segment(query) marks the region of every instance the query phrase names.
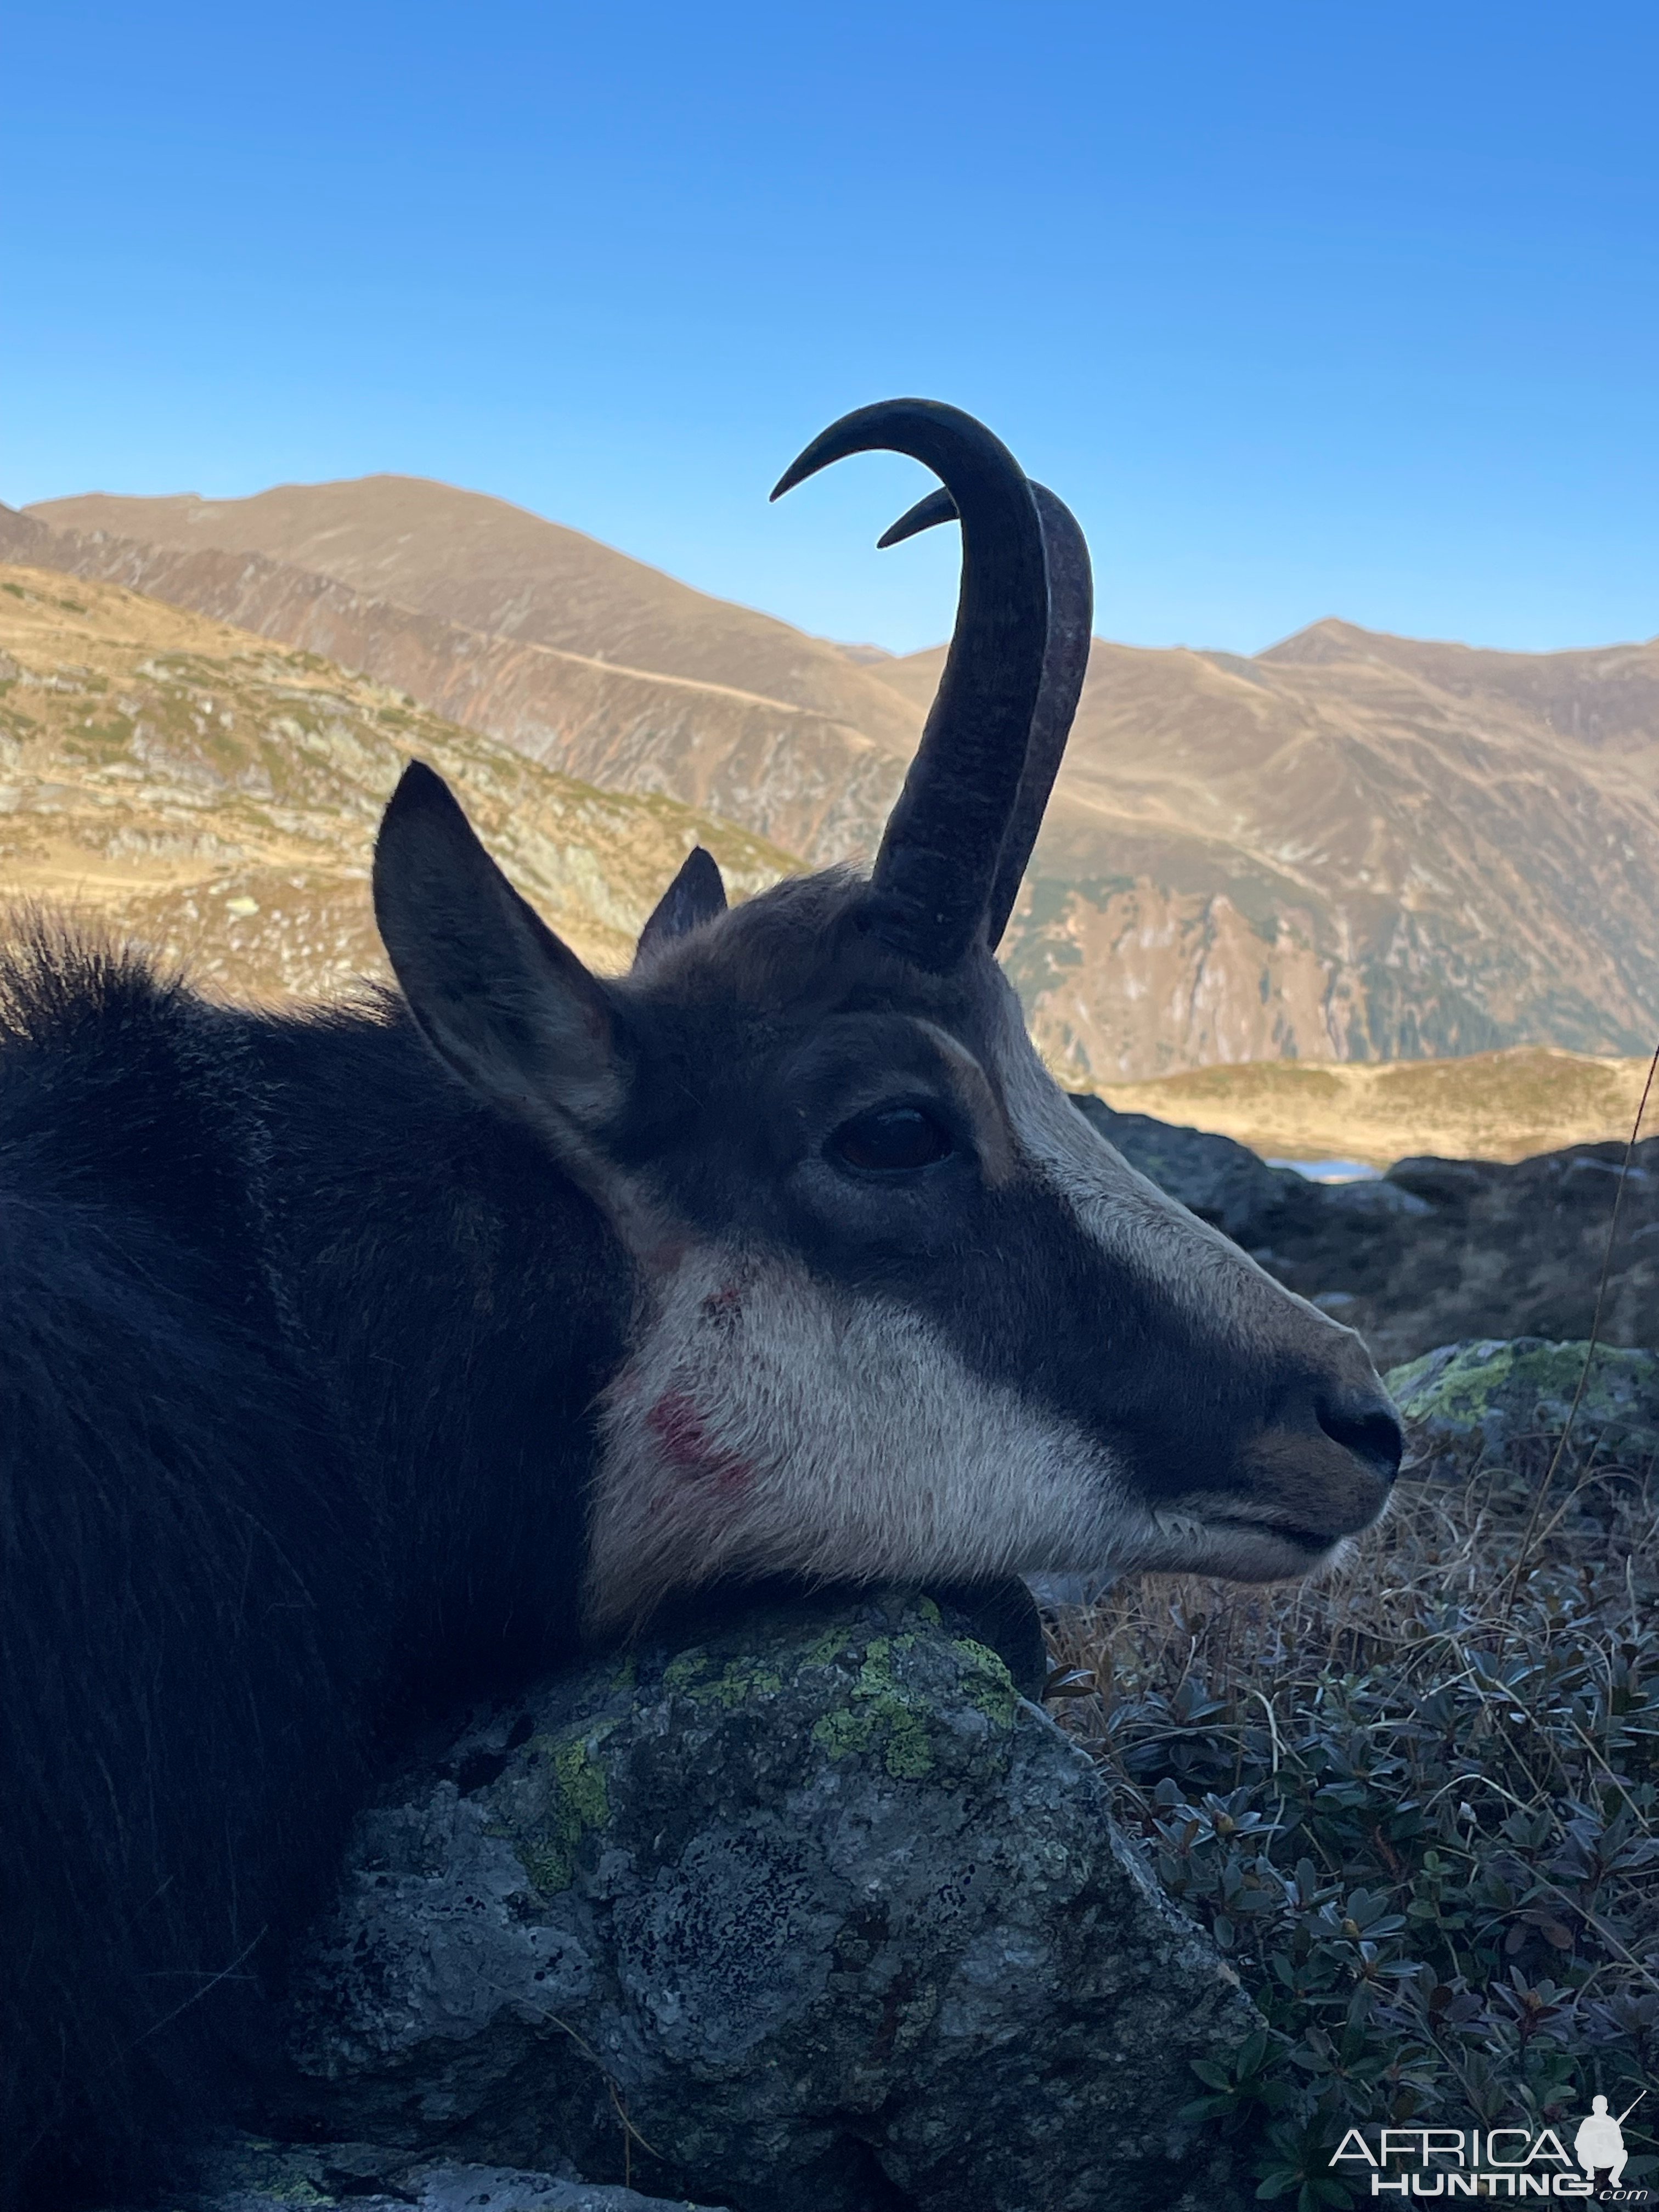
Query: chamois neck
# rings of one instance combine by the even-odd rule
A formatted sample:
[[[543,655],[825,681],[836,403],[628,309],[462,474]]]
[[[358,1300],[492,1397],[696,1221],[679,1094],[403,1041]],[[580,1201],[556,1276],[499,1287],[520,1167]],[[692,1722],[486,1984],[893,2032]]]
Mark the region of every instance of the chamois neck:
[[[400,1595],[402,1669],[422,1695],[434,1670],[458,1689],[551,1662],[573,1647],[593,1444],[591,1406],[623,1358],[633,1292],[627,1260],[598,1210],[534,1138],[475,1102],[441,1067],[406,1018],[362,1016],[318,1021],[251,1020],[245,1033],[257,1064],[270,1152],[270,1239],[303,1357],[318,1376],[332,1423],[361,1457],[379,1504],[389,1585]],[[488,1590],[489,1617],[476,1617],[477,1593]]]

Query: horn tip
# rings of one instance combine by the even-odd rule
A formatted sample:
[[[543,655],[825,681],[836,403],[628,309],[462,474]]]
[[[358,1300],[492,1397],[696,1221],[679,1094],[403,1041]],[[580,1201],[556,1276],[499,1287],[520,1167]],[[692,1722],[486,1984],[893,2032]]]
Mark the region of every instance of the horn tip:
[[[824,464],[817,455],[817,447],[823,442],[820,439],[803,452],[782,474],[769,495],[769,502],[774,502],[817,471]]]
[[[960,520],[955,501],[949,491],[939,488],[929,493],[907,510],[877,541],[878,550],[885,550],[942,523]]]

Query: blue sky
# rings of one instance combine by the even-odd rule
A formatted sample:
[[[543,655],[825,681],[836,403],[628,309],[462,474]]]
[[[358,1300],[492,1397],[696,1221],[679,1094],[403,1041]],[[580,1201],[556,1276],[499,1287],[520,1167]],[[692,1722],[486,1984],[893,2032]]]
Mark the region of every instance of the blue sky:
[[[1328,612],[1393,630],[1539,650],[1659,632],[1659,9],[1643,5],[1414,4],[469,4],[123,5],[58,1],[10,18],[0,176],[0,496],[14,503],[85,489],[240,495],[273,483],[402,470],[509,497],[687,579],[823,634],[911,649],[945,632],[954,592],[949,532],[878,556],[872,538],[924,481],[909,463],[860,459],[768,508],[767,488],[800,443],[840,411],[885,394],[921,391],[980,412],[1079,513],[1095,547],[1103,634],[1252,651]]]

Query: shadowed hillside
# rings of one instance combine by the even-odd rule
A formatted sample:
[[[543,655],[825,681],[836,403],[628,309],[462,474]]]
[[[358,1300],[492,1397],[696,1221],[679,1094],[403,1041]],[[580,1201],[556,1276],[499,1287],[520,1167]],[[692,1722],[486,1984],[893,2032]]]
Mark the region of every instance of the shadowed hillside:
[[[1097,1085],[1213,1064],[1269,1060],[1386,1061],[1543,1044],[1604,1056],[1645,1053],[1659,1030],[1659,644],[1533,657],[1396,640],[1327,621],[1257,657],[1096,645],[1072,749],[1009,939],[1008,961],[1048,1054],[1074,1081]],[[665,793],[749,827],[811,861],[869,856],[914,744],[943,651],[897,659],[828,644],[690,590],[590,540],[495,501],[404,478],[278,489],[244,501],[78,498],[0,518],[0,556],[114,580],[333,657],[550,764],[608,787]]]
[[[614,969],[627,965],[638,928],[693,841],[710,846],[738,895],[760,888],[793,866],[785,854],[665,799],[603,794],[418,708],[405,696],[351,677],[327,663],[122,589],[13,566],[0,574],[0,890],[71,905],[189,963],[199,980],[234,994],[328,995],[358,975],[386,972],[369,904],[368,865],[376,818],[407,757],[416,752],[449,777],[507,872],[586,959]]]

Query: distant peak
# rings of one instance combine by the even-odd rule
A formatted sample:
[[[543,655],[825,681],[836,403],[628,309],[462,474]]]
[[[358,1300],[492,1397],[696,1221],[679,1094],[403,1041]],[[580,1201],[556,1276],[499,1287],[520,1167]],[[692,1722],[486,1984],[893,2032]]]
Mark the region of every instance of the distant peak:
[[[1255,656],[1259,661],[1282,664],[1315,665],[1364,657],[1372,650],[1379,635],[1334,617],[1322,618],[1278,642]]]

